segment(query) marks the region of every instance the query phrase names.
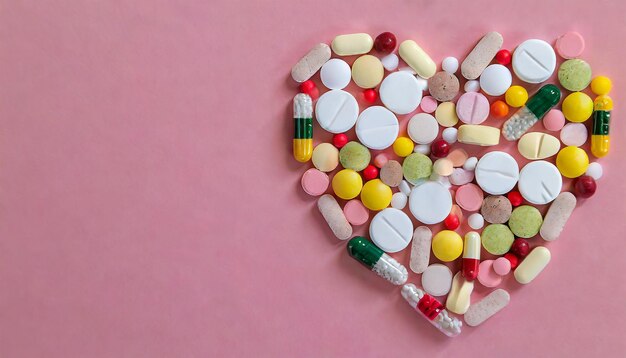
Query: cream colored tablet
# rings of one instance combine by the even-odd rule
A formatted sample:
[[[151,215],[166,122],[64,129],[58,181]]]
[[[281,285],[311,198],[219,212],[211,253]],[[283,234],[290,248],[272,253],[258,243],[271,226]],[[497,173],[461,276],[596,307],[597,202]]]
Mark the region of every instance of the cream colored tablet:
[[[456,112],[456,107],[455,103],[451,102],[443,102],[437,106],[435,113],[435,117],[437,121],[441,126],[446,127],[453,127],[458,123],[459,119]]]
[[[461,64],[461,72],[464,77],[469,80],[473,80],[478,78],[486,67],[488,66],[502,46],[503,42],[503,38],[501,34],[497,32],[489,32],[481,39],[470,53]]]
[[[576,206],[577,201],[575,196],[569,192],[561,192],[551,205],[545,217],[540,230],[540,234],[543,239],[547,241],[552,241],[557,239],[560,235],[563,229]]]
[[[323,43],[319,43],[314,47],[293,66],[291,72],[292,78],[297,82],[301,83],[311,78],[331,57],[331,52],[329,46]]]
[[[336,199],[331,194],[324,194],[318,200],[318,208],[321,213],[336,237],[341,240],[348,240],[352,235],[352,229]]]
[[[410,269],[414,272],[419,274],[425,271],[429,264],[431,246],[432,234],[431,230],[426,226],[419,226],[414,231],[412,244],[410,258]]]
[[[551,135],[539,132],[531,132],[523,135],[518,142],[518,150],[522,156],[530,160],[543,159],[550,157],[557,154],[560,148],[560,140]]]
[[[514,272],[515,279],[522,284],[526,284],[532,282],[544,269],[549,263],[551,258],[551,254],[549,250],[542,246],[538,246],[530,252],[530,253],[519,265]]]
[[[465,314],[469,307],[470,303],[470,297],[473,290],[474,285],[473,281],[467,281],[461,274],[460,270],[454,277],[452,283],[451,289],[448,295],[446,303],[446,308],[450,311],[457,314]]]
[[[356,59],[352,67],[352,79],[359,87],[367,89],[376,87],[382,81],[384,74],[384,69],[380,60],[374,56],[370,55],[364,55]]]
[[[483,146],[493,146],[499,144],[500,132],[498,128],[482,125],[466,125],[468,124],[459,126],[457,137],[458,135],[458,141],[462,143]]]
[[[364,33],[358,33],[354,34],[347,34],[338,36],[332,41],[331,45],[332,49],[337,55],[344,56],[364,54],[368,53],[372,49],[373,45],[373,41],[372,37],[368,34]]]
[[[510,303],[510,296],[508,292],[502,289],[497,289],[478,302],[471,305],[465,314],[464,317],[465,322],[470,326],[478,326],[504,308]]]
[[[436,72],[436,64],[426,52],[413,40],[405,40],[400,44],[398,52],[401,58],[413,69],[414,69],[419,76],[425,79],[432,77]]]

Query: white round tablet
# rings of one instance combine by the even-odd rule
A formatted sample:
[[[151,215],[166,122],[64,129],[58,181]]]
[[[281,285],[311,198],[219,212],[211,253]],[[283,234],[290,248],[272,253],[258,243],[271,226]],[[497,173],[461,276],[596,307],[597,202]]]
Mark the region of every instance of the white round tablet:
[[[399,64],[399,60],[398,56],[394,53],[392,53],[388,55],[382,58],[381,57],[381,62],[386,70],[390,72],[396,70]]]
[[[562,178],[560,173],[556,166],[549,162],[541,160],[531,162],[525,165],[520,172],[518,187],[520,193],[524,199],[533,204],[540,205],[546,204],[553,201],[560,193],[562,186]]]
[[[442,133],[442,138],[447,142],[451,144],[452,144],[456,143],[458,138],[457,139],[458,132],[457,128],[453,127],[449,127],[445,129],[444,129]]]
[[[409,207],[411,212],[416,219],[422,223],[428,225],[442,222],[450,213],[452,206],[452,198],[448,189],[442,184],[438,182],[429,181],[412,189],[409,198]]]
[[[356,99],[348,92],[341,90],[332,90],[322,95],[317,101],[315,109],[315,115],[318,122],[323,129],[332,133],[342,133],[347,131],[353,127],[359,115],[359,108]]]
[[[501,195],[507,193],[514,188],[519,178],[519,167],[516,161],[512,156],[505,152],[497,151],[493,151],[484,155],[478,162],[475,169],[475,175],[476,181],[482,190],[492,195]]]
[[[371,149],[378,150],[385,149],[392,145],[398,136],[399,128],[399,124],[397,118],[392,112],[381,106],[371,106],[364,110],[358,117],[356,128],[356,133],[359,140],[362,144]]]
[[[422,96],[422,89],[420,89],[419,84],[415,76],[405,71],[399,71],[389,74],[382,82],[379,89],[380,98],[383,104],[389,109],[395,113],[400,114],[407,114],[415,110],[420,103]]]
[[[451,288],[453,275],[450,269],[446,266],[442,264],[433,264],[428,266],[422,274],[421,280],[424,291],[433,296],[442,296],[448,294]]]
[[[601,178],[603,174],[603,169],[599,162],[593,162],[591,163],[590,163],[585,174],[592,177],[593,179],[597,180]]]
[[[401,210],[405,208],[408,201],[408,196],[402,192],[397,192],[392,195],[391,206],[396,209]]]
[[[478,162],[478,159],[475,157],[469,157],[465,162],[463,165],[463,169],[467,170],[468,171],[474,171],[476,166]]]
[[[411,139],[418,144],[429,144],[433,142],[436,138],[438,134],[439,129],[439,125],[435,117],[430,114],[424,113],[418,113],[413,116],[409,121],[407,129],[408,134]]]
[[[582,123],[567,123],[561,130],[560,134],[560,138],[563,143],[567,146],[581,146],[587,141],[588,135],[588,131],[586,126]]]
[[[493,96],[499,96],[504,94],[511,85],[512,81],[512,77],[510,72],[507,67],[499,64],[493,64],[485,68],[480,77],[480,88],[487,94]]]
[[[479,81],[475,80],[470,80],[465,83],[464,88],[465,92],[476,92],[480,91],[480,85]]]
[[[407,247],[412,238],[413,232],[413,226],[409,217],[403,211],[393,208],[386,208],[375,215],[371,222],[369,229],[369,233],[372,240],[379,248],[386,252],[392,253],[400,251]]]
[[[342,89],[346,87],[350,82],[351,78],[351,70],[349,65],[344,61],[340,59],[334,58],[326,62],[322,67],[320,73],[320,77],[323,84],[328,88],[332,90],[337,89]]]
[[[484,217],[479,213],[473,213],[475,214],[471,214],[468,218],[468,224],[472,229],[477,230],[481,229],[484,225]]]
[[[459,66],[459,62],[457,58],[453,57],[446,57],[442,62],[442,69],[446,72],[453,74],[457,72]]]
[[[556,66],[556,55],[551,45],[543,40],[533,39],[522,42],[515,50],[512,57],[512,64],[514,72],[520,80],[530,83],[540,83],[548,79],[554,71]]]

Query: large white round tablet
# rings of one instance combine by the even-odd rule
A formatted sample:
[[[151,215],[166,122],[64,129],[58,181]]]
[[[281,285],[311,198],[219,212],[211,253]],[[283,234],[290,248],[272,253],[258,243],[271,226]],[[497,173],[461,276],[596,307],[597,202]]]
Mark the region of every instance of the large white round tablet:
[[[349,65],[344,61],[340,59],[335,58],[328,61],[322,66],[320,73],[320,77],[322,82],[327,88],[332,89],[342,89],[346,87],[350,82],[351,78],[351,69]]]
[[[375,215],[370,224],[369,233],[372,240],[379,248],[386,252],[392,253],[400,251],[407,247],[412,238],[413,232],[413,226],[409,217],[403,211],[393,208],[386,208]]]
[[[512,77],[510,72],[507,67],[499,64],[493,64],[485,68],[480,77],[480,88],[487,94],[493,96],[499,96],[504,94],[511,85],[512,81]]]
[[[409,207],[411,212],[416,219],[422,223],[428,225],[442,222],[449,214],[452,208],[452,198],[448,189],[440,182],[429,181],[412,189],[409,198]]]
[[[356,133],[359,140],[362,144],[371,149],[378,150],[385,149],[392,145],[398,136],[399,128],[399,124],[395,115],[387,109],[381,106],[371,106],[364,110],[358,117],[356,125]]]
[[[332,90],[322,95],[318,100],[316,104],[315,111],[316,118],[321,127],[325,130],[332,133],[342,133],[347,131],[353,127],[359,115],[359,108],[356,99],[348,92],[341,90]]]
[[[442,264],[432,264],[426,268],[426,269],[422,274],[421,280],[424,291],[433,296],[442,296],[448,294],[451,288],[453,275],[450,269],[446,266]]]
[[[520,193],[524,199],[533,204],[542,205],[552,202],[560,193],[562,186],[562,178],[559,171],[555,165],[546,161],[541,160],[531,162],[524,166],[520,173],[518,186]]]
[[[505,152],[497,151],[493,151],[484,155],[478,162],[475,169],[475,177],[478,184],[484,191],[492,195],[501,195],[507,193],[514,188],[519,178],[519,167],[516,161],[512,156]]]
[[[535,39],[523,41],[515,50],[512,57],[512,64],[515,74],[523,81],[530,83],[540,83],[548,79],[554,71],[556,66],[556,55],[552,47],[546,41]]]
[[[439,125],[435,117],[430,114],[424,113],[418,113],[413,116],[409,121],[407,131],[409,136],[412,140],[418,144],[429,144],[433,142],[436,138],[438,134],[439,129]]]
[[[380,86],[379,91],[381,101],[387,108],[397,114],[407,114],[415,110],[420,103],[422,96],[422,90],[420,89],[418,81],[415,76],[408,72],[404,71],[399,71],[390,74],[383,80]]]

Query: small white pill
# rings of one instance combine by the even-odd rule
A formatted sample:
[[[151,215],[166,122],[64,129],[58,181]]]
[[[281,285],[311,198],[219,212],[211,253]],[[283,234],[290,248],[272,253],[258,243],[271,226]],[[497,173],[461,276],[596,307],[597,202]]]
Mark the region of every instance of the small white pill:
[[[381,62],[386,70],[390,72],[396,70],[399,64],[399,59],[398,57],[395,53],[391,53],[381,59]]]
[[[427,80],[422,78],[418,76],[416,76],[416,78],[418,82],[418,88],[422,90],[422,91],[426,91],[428,88],[428,82]]]
[[[457,132],[458,132],[457,128],[453,127],[449,127],[445,129],[444,129],[442,133],[442,138],[447,142],[451,144],[457,142]]]
[[[453,74],[457,72],[459,66],[459,62],[457,58],[453,57],[446,57],[442,62],[442,69],[446,72]]]
[[[412,188],[411,189],[411,185],[405,180],[402,180],[402,181],[399,186],[400,191],[406,195],[407,196],[409,196],[410,193]]]
[[[400,210],[404,209],[406,205],[408,200],[408,196],[402,192],[397,192],[392,195],[391,206],[396,209]]]
[[[597,180],[601,178],[603,174],[603,169],[599,162],[594,162],[589,164],[588,169],[587,167],[586,175],[590,176],[594,179]]]
[[[423,154],[427,156],[430,154],[430,149],[431,151],[430,145],[426,144],[419,144],[414,147],[414,152]]]
[[[474,213],[468,217],[468,224],[472,229],[477,230],[481,229],[484,225],[484,217],[479,213]]]
[[[350,82],[351,78],[351,70],[349,65],[344,61],[340,59],[334,58],[326,62],[322,67],[320,73],[320,77],[323,84],[328,88],[332,90],[345,88]]]
[[[470,171],[472,171],[474,170],[476,166],[478,161],[477,157],[469,157],[463,165],[463,169]]]
[[[464,88],[465,92],[476,92],[480,91],[480,85],[479,81],[475,80],[470,80],[465,83]]]
[[[487,94],[493,96],[499,96],[504,94],[511,85],[512,81],[512,76],[507,67],[499,64],[488,65],[482,73],[480,77],[480,88]]]

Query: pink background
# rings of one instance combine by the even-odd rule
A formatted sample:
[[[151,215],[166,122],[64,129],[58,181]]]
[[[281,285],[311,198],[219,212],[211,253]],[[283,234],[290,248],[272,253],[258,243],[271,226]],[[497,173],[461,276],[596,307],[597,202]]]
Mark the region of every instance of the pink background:
[[[3,1],[0,10],[0,352],[1,357],[381,356],[465,356],[471,353],[486,356],[621,356],[626,348],[626,297],[624,248],[626,127],[623,123],[626,82],[624,14],[626,7],[621,1],[417,1],[205,1],[32,1]],[[400,296],[399,291],[347,257],[344,244],[333,238],[315,209],[315,200],[302,192],[298,182],[305,167],[291,159],[291,99],[297,88],[288,75],[291,67],[312,45],[341,33],[394,31],[402,39],[415,38],[438,63],[448,54],[462,58],[485,31],[500,30],[509,49],[526,38],[537,37],[552,41],[565,30],[579,30],[588,41],[584,56],[597,72],[614,78],[613,153],[601,161],[606,171],[596,196],[580,205],[560,241],[550,244],[554,260],[536,281],[522,288],[509,277],[504,286],[512,291],[512,305],[479,328],[466,328],[460,337],[449,340],[416,315]],[[408,264],[408,250],[395,256]],[[478,287],[475,298],[489,291]]]

